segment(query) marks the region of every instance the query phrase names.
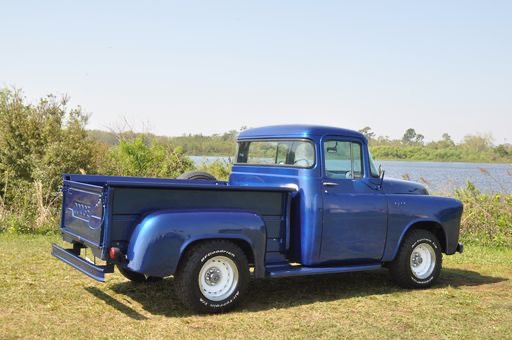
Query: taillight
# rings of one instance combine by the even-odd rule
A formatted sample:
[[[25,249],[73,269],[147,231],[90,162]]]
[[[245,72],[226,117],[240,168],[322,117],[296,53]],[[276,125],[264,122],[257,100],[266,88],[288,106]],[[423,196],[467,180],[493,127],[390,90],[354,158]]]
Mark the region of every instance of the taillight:
[[[110,259],[114,260],[118,260],[121,256],[121,252],[119,248],[115,247],[111,247],[109,251],[109,255]]]

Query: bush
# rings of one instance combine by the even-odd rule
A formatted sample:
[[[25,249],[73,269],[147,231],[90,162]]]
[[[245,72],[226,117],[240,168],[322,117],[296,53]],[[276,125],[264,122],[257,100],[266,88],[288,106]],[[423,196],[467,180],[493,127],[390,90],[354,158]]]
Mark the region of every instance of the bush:
[[[197,170],[207,172],[211,174],[218,180],[222,180],[227,181],[229,177],[230,171],[231,173],[232,164],[224,160],[215,160],[214,162],[207,164],[209,163],[204,162]]]
[[[52,228],[51,224],[56,224],[60,202],[60,191],[62,173],[95,172],[94,142],[88,139],[85,127],[88,117],[78,108],[68,109],[68,97],[58,99],[50,95],[39,100],[37,104],[28,104],[19,90],[2,89],[0,93],[0,196],[1,200],[0,229],[18,232],[45,232]]]
[[[51,193],[52,199],[45,197],[43,190],[43,184],[39,181],[31,183],[21,183],[16,189],[16,194],[13,201],[18,202],[16,206],[7,208],[0,199],[0,232],[43,234],[51,233],[55,231],[59,221],[60,203],[60,193]]]
[[[110,148],[107,152],[106,160],[98,172],[105,175],[128,176],[157,177],[174,178],[185,172],[193,169],[193,163],[189,158],[185,156],[181,148],[175,148],[168,143],[160,142],[154,139],[148,139],[143,135],[139,135],[132,139],[121,138],[119,144]]]
[[[455,196],[464,203],[464,211],[461,223],[461,238],[466,242],[489,246],[497,246],[512,247],[512,195],[499,193],[493,194],[483,194],[475,188],[473,184],[468,182],[466,188],[455,191]]]

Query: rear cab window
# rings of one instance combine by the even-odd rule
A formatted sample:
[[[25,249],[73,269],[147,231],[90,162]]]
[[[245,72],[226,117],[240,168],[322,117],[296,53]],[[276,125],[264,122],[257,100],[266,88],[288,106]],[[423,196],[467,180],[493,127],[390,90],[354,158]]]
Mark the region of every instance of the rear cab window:
[[[259,165],[280,166],[304,168],[312,168],[316,161],[314,144],[308,140],[296,139],[291,140],[259,140],[239,141],[236,156],[236,164],[241,165]]]

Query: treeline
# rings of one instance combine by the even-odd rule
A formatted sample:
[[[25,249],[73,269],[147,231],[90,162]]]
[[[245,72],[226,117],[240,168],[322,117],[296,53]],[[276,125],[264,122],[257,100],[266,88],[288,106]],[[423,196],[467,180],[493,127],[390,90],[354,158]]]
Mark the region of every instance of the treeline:
[[[418,133],[412,128],[407,129],[401,139],[390,139],[389,137],[377,136],[369,126],[359,130],[367,138],[374,158],[381,160],[405,160],[428,161],[454,161],[477,162],[500,162],[505,163],[512,162],[512,144],[506,144],[494,145],[491,135],[466,135],[461,143],[455,143],[448,133],[444,133],[440,140],[425,143],[423,134]]]
[[[200,134],[191,134],[175,137],[160,136],[149,133],[140,134],[148,139],[157,141],[161,143],[171,144],[175,147],[180,148],[186,155],[193,156],[233,156],[236,148],[236,142],[238,131],[232,130],[225,133],[207,136]],[[115,132],[111,132],[99,130],[89,130],[88,135],[93,139],[101,143],[112,146],[117,145],[121,139],[134,139],[138,134],[131,131]]]
[[[47,96],[34,104],[27,102],[20,91],[0,88],[0,232],[25,233],[54,233],[58,228],[61,197],[62,173],[73,173],[174,178],[186,171],[196,170],[195,164],[185,155],[233,155],[237,131],[212,136],[192,135],[177,137],[166,137],[128,132],[116,133],[86,130],[87,116],[79,107],[70,108],[66,97]],[[422,136],[411,129],[407,131],[402,140],[396,141],[374,136],[368,127],[361,131],[366,134],[377,158],[426,159],[442,152],[452,152],[450,160],[510,160],[510,146],[493,146],[487,137],[468,136],[462,144],[454,144],[446,134],[441,141],[424,144]],[[512,247],[512,194],[485,195],[477,191],[471,184],[466,189],[457,191],[455,195],[465,203],[461,232],[464,240],[481,244]],[[231,164],[216,162],[209,165],[201,165],[198,170],[210,171],[217,179],[227,179]],[[472,153],[476,153],[481,158],[471,158]],[[447,160],[439,156],[436,160]]]
[[[500,162],[505,163],[512,162],[512,144],[506,144],[494,145],[491,135],[467,135],[461,143],[455,143],[448,134],[444,133],[440,140],[425,143],[423,134],[418,133],[412,128],[407,129],[401,139],[392,139],[382,136],[377,136],[369,126],[358,131],[365,135],[369,142],[370,148],[374,158],[380,160],[405,160],[428,161],[454,161],[477,162]],[[233,156],[236,148],[235,143],[238,131],[232,130],[222,134],[207,136],[200,134],[190,134],[177,137],[168,137],[149,134],[143,134],[147,138],[163,143],[167,143],[183,150],[185,155],[194,156]],[[112,146],[117,144],[123,139],[134,139],[138,134],[130,131],[120,133],[95,130],[91,130],[87,132],[91,138],[101,143]]]

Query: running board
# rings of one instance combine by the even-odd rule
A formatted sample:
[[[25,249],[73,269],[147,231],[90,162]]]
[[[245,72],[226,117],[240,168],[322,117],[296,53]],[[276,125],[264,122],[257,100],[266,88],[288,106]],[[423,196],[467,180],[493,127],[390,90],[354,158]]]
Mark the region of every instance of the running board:
[[[315,267],[293,266],[288,265],[266,266],[266,277],[272,278],[276,278],[298,276],[339,273],[348,272],[365,271],[370,270],[374,270],[382,268],[382,264],[373,264],[369,265],[356,265],[337,267]]]

